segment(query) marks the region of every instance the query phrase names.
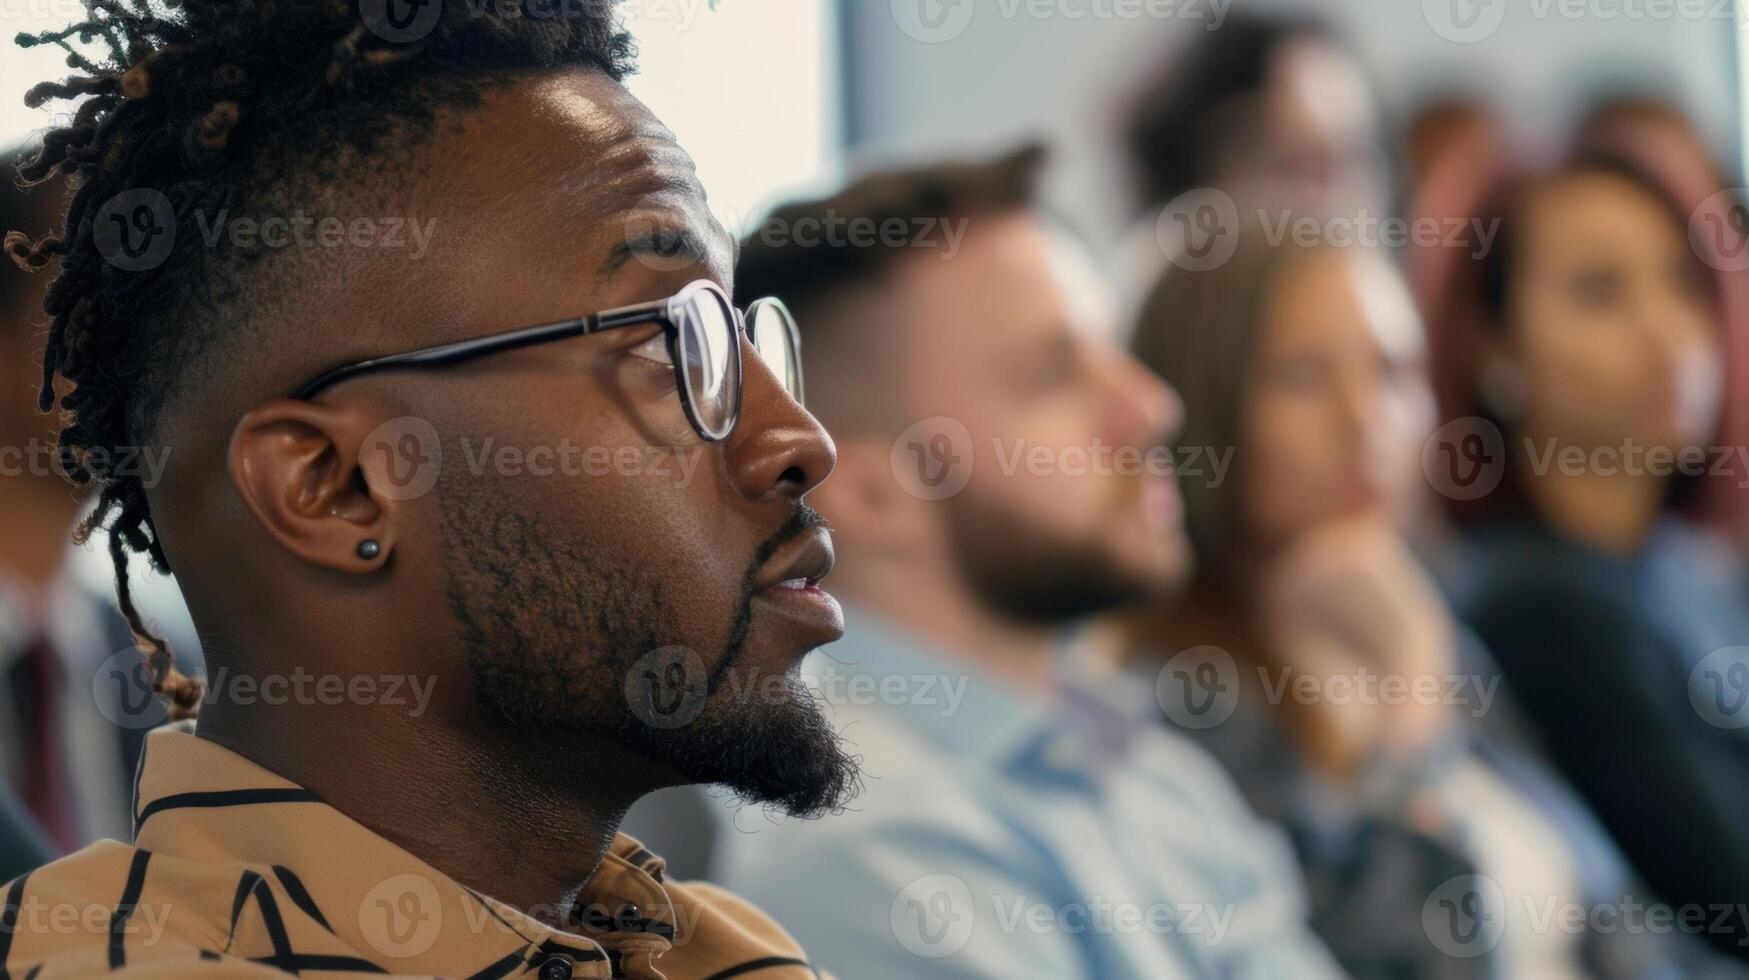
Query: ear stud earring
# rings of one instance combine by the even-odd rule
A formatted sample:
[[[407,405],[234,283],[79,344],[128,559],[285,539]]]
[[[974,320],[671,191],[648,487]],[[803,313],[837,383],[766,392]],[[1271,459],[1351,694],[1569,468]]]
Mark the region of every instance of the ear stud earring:
[[[378,541],[372,539],[368,539],[361,542],[357,548],[357,553],[360,558],[366,560],[373,560],[381,554],[381,546]]]

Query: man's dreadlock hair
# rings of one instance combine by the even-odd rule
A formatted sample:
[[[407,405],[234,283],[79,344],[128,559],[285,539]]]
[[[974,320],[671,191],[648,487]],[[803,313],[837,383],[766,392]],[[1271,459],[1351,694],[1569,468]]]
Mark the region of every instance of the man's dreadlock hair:
[[[15,230],[5,237],[6,252],[29,271],[60,261],[43,306],[50,319],[39,405],[54,410],[56,374],[72,384],[62,399],[61,451],[74,482],[96,490],[96,509],[74,534],[81,544],[98,528],[107,529],[119,603],[145,655],[154,689],[168,697],[173,717],[192,716],[201,700],[202,684],[177,673],[167,644],[144,623],[129,591],[128,554],[144,553],[159,572],[169,571],[140,476],[113,465],[125,447],[151,445],[162,408],[177,388],[189,386],[251,320],[249,305],[266,301],[262,256],[231,244],[206,248],[198,234],[175,235],[167,257],[150,269],[133,271],[106,260],[98,230],[105,205],[124,192],[157,193],[173,214],[173,228],[211,227],[217,215],[278,209],[344,181],[392,182],[377,158],[429,128],[439,106],[474,104],[486,84],[519,74],[583,67],[620,79],[631,70],[631,44],[614,17],[614,0],[487,2],[476,0],[424,0],[405,31],[385,16],[389,0],[85,0],[86,19],[65,29],[16,37],[20,46],[56,45],[65,50],[72,76],[32,87],[24,101],[33,108],[53,99],[81,99],[68,122],[43,134],[40,151],[18,167],[26,185],[62,176],[73,188],[62,232],[35,240]]]

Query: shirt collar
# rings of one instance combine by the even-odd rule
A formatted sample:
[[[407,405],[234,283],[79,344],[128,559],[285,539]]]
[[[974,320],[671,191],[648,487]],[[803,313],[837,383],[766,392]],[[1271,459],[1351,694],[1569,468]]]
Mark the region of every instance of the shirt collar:
[[[1152,715],[1135,700],[1136,680],[1128,674],[1096,670],[1083,659],[1073,632],[1067,630],[1053,651],[1049,690],[1032,691],[989,672],[888,620],[846,605],[846,638],[817,652],[807,668],[817,682],[829,683],[831,674],[871,677],[877,686],[886,677],[904,678],[904,690],[921,695],[933,677],[936,690],[944,684],[963,685],[963,696],[953,710],[939,698],[917,697],[881,701],[906,725],[945,752],[1003,767],[1042,762],[1049,768],[1081,771],[1100,770],[1124,753],[1135,735],[1150,728]]]
[[[340,940],[395,974],[468,975],[518,958],[533,964],[559,953],[573,959],[576,977],[609,977],[609,956],[646,958],[645,967],[671,947],[678,917],[662,885],[663,863],[631,838],[619,834],[576,906],[585,934],[562,931],[462,885],[315,798],[313,794],[222,747],[180,730],[160,729],[149,736],[137,779],[136,846],[206,864],[229,863],[275,872],[289,868]]]

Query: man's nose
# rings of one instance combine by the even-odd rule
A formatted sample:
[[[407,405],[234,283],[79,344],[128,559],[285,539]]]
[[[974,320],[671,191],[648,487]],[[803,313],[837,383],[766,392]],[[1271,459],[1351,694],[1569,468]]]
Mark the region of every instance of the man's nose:
[[[1110,424],[1121,443],[1153,446],[1177,434],[1183,424],[1183,404],[1176,391],[1165,381],[1125,351],[1112,351],[1107,370],[1113,405]]]
[[[743,400],[740,420],[724,446],[736,490],[749,500],[762,501],[778,497],[799,499],[825,480],[836,464],[836,449],[831,437],[815,417],[793,399],[748,341],[742,340]]]

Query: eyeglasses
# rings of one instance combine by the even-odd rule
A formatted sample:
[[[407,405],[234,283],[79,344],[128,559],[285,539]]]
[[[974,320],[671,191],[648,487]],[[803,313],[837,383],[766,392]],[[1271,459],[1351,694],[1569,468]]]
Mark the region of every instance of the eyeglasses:
[[[659,324],[664,331],[667,353],[676,373],[677,387],[688,421],[703,440],[719,443],[732,433],[740,415],[743,383],[740,337],[743,333],[792,398],[801,403],[804,397],[799,335],[794,319],[782,302],[774,298],[758,299],[743,312],[735,309],[726,294],[711,281],[698,279],[668,299],[614,309],[584,317],[512,330],[504,333],[365,360],[328,370],[300,388],[293,397],[303,401],[342,381],[390,369],[444,367],[505,351],[642,324]]]

